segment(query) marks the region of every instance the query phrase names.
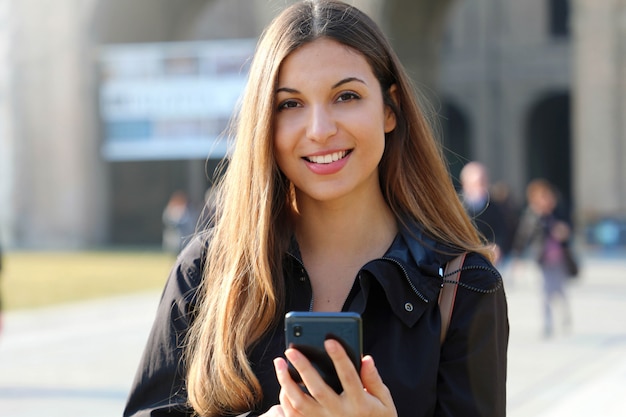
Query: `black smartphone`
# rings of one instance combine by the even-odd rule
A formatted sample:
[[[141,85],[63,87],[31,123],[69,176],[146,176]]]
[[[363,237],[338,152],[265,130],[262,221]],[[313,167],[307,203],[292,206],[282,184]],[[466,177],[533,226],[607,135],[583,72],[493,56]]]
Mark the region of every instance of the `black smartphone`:
[[[288,312],[285,317],[285,331],[286,347],[295,348],[305,355],[329,386],[339,393],[343,391],[341,384],[333,363],[324,348],[324,341],[328,339],[335,339],[343,346],[358,372],[360,372],[360,368],[362,353],[362,322],[359,314],[352,312]],[[301,377],[290,364],[289,371],[293,379],[298,383],[302,383]]]

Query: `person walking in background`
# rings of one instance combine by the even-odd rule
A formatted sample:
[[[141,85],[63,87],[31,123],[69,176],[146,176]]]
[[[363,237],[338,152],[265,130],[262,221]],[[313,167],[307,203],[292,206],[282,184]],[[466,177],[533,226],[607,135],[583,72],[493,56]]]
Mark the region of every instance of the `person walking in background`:
[[[174,192],[171,196],[162,214],[163,228],[162,244],[165,251],[177,255],[191,237],[195,231],[196,217],[189,201],[186,193],[180,190]]]
[[[124,416],[252,416],[275,417],[316,416],[357,417],[505,416],[508,327],[507,304],[501,277],[490,261],[493,252],[482,243],[454,188],[439,145],[417,101],[405,70],[377,25],[359,9],[339,1],[304,1],[293,4],[278,15],[260,37],[236,119],[235,144],[223,176],[218,183],[214,227],[197,235],[183,251],[172,269],[125,409]],[[336,339],[324,343],[345,391],[339,395],[327,384],[305,356],[295,348],[285,349],[284,316],[288,311],[353,312],[361,314],[364,337],[360,373]],[[459,272],[461,277],[448,330],[444,333],[438,298],[444,283]],[[447,263],[465,253],[463,266],[444,274]],[[287,359],[301,375],[308,395],[289,373]]]
[[[525,251],[529,251],[540,267],[542,277],[543,313],[543,335],[550,338],[555,332],[554,307],[560,301],[562,308],[562,321],[564,329],[568,331],[571,326],[571,312],[566,290],[566,282],[570,273],[567,266],[568,246],[571,233],[571,229],[567,222],[557,214],[558,195],[553,185],[544,179],[535,179],[529,183],[526,190],[527,206],[520,219],[514,242],[514,251],[518,257]]]
[[[510,251],[510,236],[511,232],[508,226],[503,206],[497,201],[493,199],[490,193],[490,182],[487,168],[482,164],[476,161],[473,161],[466,164],[462,169],[460,173],[460,178],[462,189],[462,201],[465,208],[480,233],[488,242],[492,244],[496,255],[496,264],[501,264]]]
[[[517,230],[519,219],[521,214],[519,205],[512,193],[509,184],[502,180],[494,182],[490,187],[490,193],[491,201],[495,202],[500,208],[504,216],[504,220],[506,225],[506,237],[502,239],[501,245],[501,249],[504,258],[503,262],[506,263],[510,257],[513,247],[514,238]]]

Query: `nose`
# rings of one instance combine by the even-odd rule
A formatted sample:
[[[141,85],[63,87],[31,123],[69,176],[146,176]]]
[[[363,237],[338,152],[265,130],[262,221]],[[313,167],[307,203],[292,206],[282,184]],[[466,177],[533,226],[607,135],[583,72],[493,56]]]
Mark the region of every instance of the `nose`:
[[[311,110],[308,122],[307,131],[307,137],[313,141],[324,142],[337,133],[337,128],[336,123],[330,109],[323,105],[316,105],[311,107]]]

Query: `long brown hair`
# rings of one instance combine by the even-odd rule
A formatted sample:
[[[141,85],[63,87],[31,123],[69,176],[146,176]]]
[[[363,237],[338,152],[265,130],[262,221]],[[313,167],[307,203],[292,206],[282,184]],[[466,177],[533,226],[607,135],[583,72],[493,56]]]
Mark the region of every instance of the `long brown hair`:
[[[388,42],[374,21],[353,6],[338,1],[306,0],[286,9],[273,20],[261,37],[251,66],[248,82],[235,123],[236,143],[219,186],[216,216],[209,249],[196,319],[188,334],[187,355],[189,401],[199,415],[211,416],[253,409],[262,399],[262,389],[247,359],[248,351],[278,320],[284,309],[284,284],[281,265],[291,234],[290,216],[293,204],[292,186],[277,167],[274,156],[273,139],[276,85],[281,63],[292,52],[304,44],[322,37],[333,39],[364,55],[381,85],[385,102],[393,109],[398,123],[395,130],[387,134],[385,151],[380,164],[380,181],[384,196],[399,221],[419,223],[425,232],[435,239],[460,249],[487,252],[483,247],[453,188],[441,151],[429,125],[418,105],[409,79]],[[392,84],[397,86],[395,101],[389,91]]]

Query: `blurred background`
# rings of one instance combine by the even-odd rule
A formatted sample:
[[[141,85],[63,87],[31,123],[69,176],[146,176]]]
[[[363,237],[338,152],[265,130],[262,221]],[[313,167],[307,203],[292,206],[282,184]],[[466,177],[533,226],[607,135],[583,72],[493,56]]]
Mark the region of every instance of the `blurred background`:
[[[164,281],[180,240],[168,244],[169,213],[193,225],[209,196],[217,163],[227,154],[229,138],[223,133],[246,80],[247,66],[262,27],[291,0],[0,0],[0,245],[4,259],[1,279],[5,329],[0,345],[0,403],[16,415],[25,408],[23,399],[65,400],[77,404],[101,401],[117,410],[124,399]],[[578,339],[564,339],[548,349],[537,336],[540,320],[536,272],[530,264],[509,283],[512,331],[512,405],[519,415],[540,415],[535,411],[549,402],[533,386],[553,387],[565,368],[591,356],[615,357],[605,349],[623,348],[626,338],[625,325],[590,315],[590,311],[616,318],[626,313],[626,153],[626,0],[351,0],[377,20],[391,40],[429,106],[428,115],[440,131],[456,186],[462,165],[474,159],[488,167],[491,181],[502,187],[516,207],[524,206],[526,185],[537,176],[548,179],[558,189],[562,208],[572,225],[583,272],[572,292]],[[39,351],[37,334],[56,348],[59,367],[45,372],[27,367]],[[59,376],[92,350],[101,355],[78,363],[100,376],[83,377],[79,371],[59,390]],[[104,323],[104,338],[116,347],[106,350],[99,339],[91,338],[92,346],[81,346],[85,326],[92,329]],[[114,298],[114,307],[101,301],[108,296],[141,292],[141,299]],[[626,381],[626,366],[619,375],[601,380],[608,385]],[[87,380],[106,381],[106,387],[81,391]],[[542,356],[541,371],[531,376],[531,357]],[[69,339],[44,332],[64,325]],[[592,371],[574,376],[576,382],[604,367],[596,362]],[[533,409],[524,407],[526,397],[540,398]],[[68,321],[68,317],[90,317],[89,324]],[[65,304],[98,298],[96,304]],[[106,361],[111,354],[116,358],[116,367]],[[59,415],[72,415],[63,404]],[[67,352],[69,340],[76,351]],[[121,331],[123,342],[113,335]]]
[[[172,193],[183,189],[194,207],[202,205],[218,160],[224,156],[227,139],[219,140],[246,77],[246,64],[261,29],[288,0],[56,0],[1,0],[0,5],[0,235],[5,248],[77,248],[117,245],[161,245],[162,211]],[[432,119],[440,125],[454,176],[467,160],[479,160],[488,166],[492,181],[507,183],[514,198],[523,203],[525,185],[533,178],[544,177],[556,184],[585,244],[626,245],[626,21],[624,1],[514,0],[353,0],[382,24],[415,80],[418,88],[433,105]],[[599,234],[589,228],[611,219],[614,233]]]

